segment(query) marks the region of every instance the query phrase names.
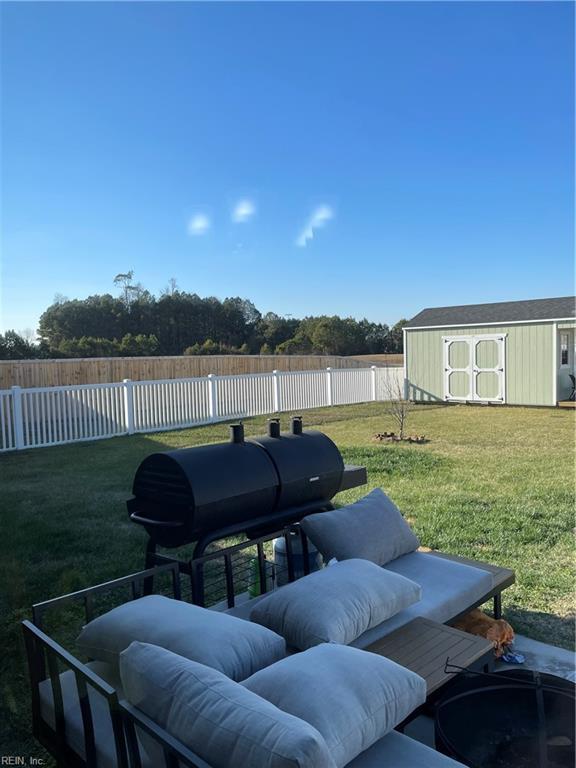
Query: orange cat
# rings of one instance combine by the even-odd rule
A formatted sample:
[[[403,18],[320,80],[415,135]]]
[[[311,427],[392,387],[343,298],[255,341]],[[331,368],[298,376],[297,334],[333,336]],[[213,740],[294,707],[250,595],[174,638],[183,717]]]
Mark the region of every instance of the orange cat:
[[[468,633],[484,637],[493,643],[496,658],[500,658],[506,651],[506,647],[510,645],[514,639],[514,632],[509,623],[502,619],[496,620],[489,616],[479,609],[475,609],[458,620],[454,625],[456,628]]]

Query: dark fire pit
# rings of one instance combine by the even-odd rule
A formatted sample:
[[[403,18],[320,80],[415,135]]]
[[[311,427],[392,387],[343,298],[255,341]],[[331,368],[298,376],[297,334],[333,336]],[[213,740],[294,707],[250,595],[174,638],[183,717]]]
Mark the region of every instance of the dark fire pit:
[[[482,676],[464,674],[454,681],[437,707],[435,733],[437,749],[472,768],[574,768],[575,748],[575,687],[573,683],[553,675],[524,670],[513,670]]]

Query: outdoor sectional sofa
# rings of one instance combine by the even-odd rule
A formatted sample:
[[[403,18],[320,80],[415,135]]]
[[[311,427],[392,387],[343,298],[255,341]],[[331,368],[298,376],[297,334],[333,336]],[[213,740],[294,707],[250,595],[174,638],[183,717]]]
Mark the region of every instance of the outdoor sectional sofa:
[[[32,622],[23,622],[32,683],[33,725],[35,736],[66,767],[120,768],[231,765],[226,757],[206,762],[205,744],[223,718],[217,717],[196,751],[175,736],[189,733],[189,727],[166,725],[166,714],[158,716],[158,693],[141,693],[150,683],[141,664],[128,673],[116,660],[95,649],[99,640],[84,637],[84,654],[93,659],[83,663],[42,631],[45,615],[79,601],[84,604],[87,624],[79,640],[97,626],[107,642],[112,611],[95,618],[94,606],[99,598],[119,589],[128,589],[134,602],[121,604],[116,610],[124,609],[120,638],[113,649],[123,657],[170,654],[157,663],[167,663],[166,680],[170,679],[170,664],[188,664],[183,674],[222,676],[210,684],[227,686],[223,699],[245,696],[245,686],[267,670],[270,680],[279,679],[298,713],[315,687],[329,693],[331,680],[341,682],[347,663],[360,671],[364,662],[377,664],[363,679],[399,679],[399,701],[404,684],[415,688],[405,702],[395,708],[384,731],[378,719],[367,745],[350,760],[334,764],[345,768],[456,768],[458,763],[393,729],[424,703],[416,675],[364,649],[418,616],[446,624],[493,597],[499,611],[501,591],[514,580],[512,571],[417,549],[418,543],[388,498],[376,490],[355,506],[309,516],[302,521],[300,535],[320,544],[326,560],[332,556],[339,562],[268,594],[237,601],[229,565],[231,554],[254,544],[240,544],[203,557],[188,574],[220,557],[225,559],[227,607],[220,606],[221,614],[241,622],[228,641],[205,643],[199,657],[193,649],[185,661],[187,639],[194,643],[184,624],[179,626],[182,570],[177,563],[167,563],[145,571],[34,606]],[[366,585],[369,621],[361,633],[361,615],[355,626],[355,636],[349,643],[337,616],[339,603],[346,604],[346,590],[338,584],[351,582],[350,594],[358,594],[358,577],[370,582],[377,570],[376,581]],[[249,628],[278,636],[278,629],[301,646],[288,642],[287,657],[279,650],[258,652],[256,661],[244,655],[242,637]],[[374,625],[375,604],[399,583],[408,596],[385,609],[390,616]],[[126,605],[135,616],[144,602],[156,599],[156,623],[148,630],[126,618]],[[295,754],[293,761],[261,761],[261,765],[318,768],[334,768],[330,762]],[[313,633],[313,640],[301,639],[300,625],[290,634],[299,603],[308,595],[312,600],[304,635]],[[342,600],[332,600],[335,611],[324,611],[329,628],[317,630],[316,616],[331,599],[313,601],[327,583],[328,595],[342,594]],[[276,706],[277,692],[262,696],[257,685],[247,706],[257,706],[252,722],[259,721],[259,706]],[[315,681],[317,659],[305,667],[306,658],[322,653],[328,676]],[[171,602],[161,603],[149,592],[161,590],[162,580],[169,577]],[[355,537],[340,535],[350,520],[364,522]],[[361,696],[357,690],[343,691],[340,702],[357,701]],[[206,617],[212,622],[216,612],[185,603]],[[223,714],[224,721],[241,715],[242,702],[237,710]],[[351,647],[335,653],[334,644],[344,642]],[[222,659],[232,654],[236,667],[228,667]],[[172,627],[175,646],[163,638]],[[276,709],[291,712],[282,697]],[[257,541],[259,560],[262,554],[262,540]],[[285,677],[290,665],[296,668],[292,676]],[[310,727],[305,718],[297,718],[304,728]],[[356,558],[359,543],[365,557]],[[376,694],[366,704],[372,707]]]

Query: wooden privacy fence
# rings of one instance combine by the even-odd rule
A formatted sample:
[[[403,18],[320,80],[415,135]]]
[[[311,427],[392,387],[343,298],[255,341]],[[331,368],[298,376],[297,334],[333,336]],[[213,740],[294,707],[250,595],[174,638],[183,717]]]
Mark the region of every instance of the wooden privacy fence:
[[[387,364],[383,361],[361,361],[351,357],[300,355],[216,355],[208,356],[127,357],[44,360],[0,361],[0,389],[6,389],[14,385],[25,387],[39,387],[120,382],[127,378],[134,380],[157,380],[201,377],[211,374],[230,375],[271,372],[276,369],[283,371],[324,370],[328,367],[337,368],[358,368],[369,367],[372,363]]]
[[[322,407],[391,399],[403,391],[403,368],[371,368],[356,369],[328,369],[321,371],[274,372],[233,376],[210,375],[206,377],[151,381],[134,381],[127,379],[122,382],[71,386],[27,388],[16,386],[0,391],[0,451],[16,450],[107,438],[122,435],[183,428],[237,418]]]

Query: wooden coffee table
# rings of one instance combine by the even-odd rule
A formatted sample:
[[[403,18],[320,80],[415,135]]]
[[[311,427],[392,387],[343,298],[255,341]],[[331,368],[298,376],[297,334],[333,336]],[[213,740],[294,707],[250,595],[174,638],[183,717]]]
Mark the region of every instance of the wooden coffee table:
[[[450,663],[463,668],[480,671],[492,671],[494,664],[493,644],[486,639],[466,633],[452,627],[438,623],[422,617],[418,617],[367,647],[366,650],[386,657],[420,675],[426,682],[428,700],[453,678],[455,673],[445,673],[445,665],[448,658]]]

